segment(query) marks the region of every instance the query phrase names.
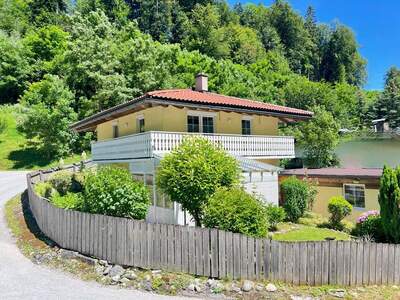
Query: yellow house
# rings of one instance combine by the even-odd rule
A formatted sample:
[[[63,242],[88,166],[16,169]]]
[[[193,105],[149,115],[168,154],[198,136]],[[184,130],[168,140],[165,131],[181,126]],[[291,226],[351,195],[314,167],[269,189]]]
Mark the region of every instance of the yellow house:
[[[94,131],[97,135],[97,141],[92,144],[92,159],[99,164],[118,164],[129,169],[135,177],[151,187],[153,191],[153,204],[147,220],[171,223],[187,223],[178,206],[159,193],[155,185],[156,168],[163,155],[178,146],[187,135],[201,135],[220,146],[237,158],[243,171],[244,184],[247,189],[256,191],[268,201],[278,203],[278,179],[277,175],[279,159],[294,157],[294,137],[278,136],[278,126],[280,122],[290,122],[312,118],[312,112],[208,92],[208,78],[204,73],[196,76],[195,88],[152,91],[132,100],[96,114],[70,126],[77,131]]]
[[[354,221],[361,214],[366,211],[373,210],[379,210],[378,196],[379,192],[379,183],[382,173],[382,169],[374,168],[322,168],[318,169],[297,169],[285,170],[280,173],[279,180],[281,182],[292,175],[302,179],[306,178],[315,184],[317,192],[315,202],[313,207],[313,211],[324,216],[329,216],[328,207],[329,199],[335,196],[342,196],[353,205],[353,209],[352,214],[347,218]]]

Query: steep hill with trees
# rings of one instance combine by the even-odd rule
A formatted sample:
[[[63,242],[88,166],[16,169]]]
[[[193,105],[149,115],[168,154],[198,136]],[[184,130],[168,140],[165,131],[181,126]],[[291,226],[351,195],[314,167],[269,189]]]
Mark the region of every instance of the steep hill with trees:
[[[327,118],[332,117],[338,127],[363,127],[371,97],[361,89],[366,78],[365,61],[360,55],[357,42],[351,29],[340,23],[318,24],[315,11],[311,6],[303,18],[286,1],[277,0],[270,6],[247,4],[231,7],[223,0],[180,1],[162,0],[78,0],[71,3],[66,0],[42,0],[38,1],[0,0],[0,75],[0,103],[20,103],[29,111],[19,127],[26,136],[44,142],[37,150],[55,157],[61,157],[88,147],[92,135],[78,136],[68,131],[68,123],[128,100],[149,90],[187,87],[193,85],[193,75],[198,72],[208,72],[210,89],[219,93],[312,110],[316,107]],[[49,115],[45,122],[34,118],[43,118],[43,114]],[[36,126],[27,126],[25,122],[33,122]],[[62,122],[55,116],[63,114]],[[49,133],[49,127],[58,129]],[[42,147],[49,143],[53,147]]]

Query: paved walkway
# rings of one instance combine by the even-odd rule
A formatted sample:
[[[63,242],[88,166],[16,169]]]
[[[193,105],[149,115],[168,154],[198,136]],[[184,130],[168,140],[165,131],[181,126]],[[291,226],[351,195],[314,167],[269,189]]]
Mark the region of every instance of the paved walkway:
[[[42,266],[35,265],[28,259],[21,254],[7,228],[4,216],[4,205],[6,201],[15,195],[24,191],[26,187],[25,177],[27,173],[21,172],[0,172],[0,299],[68,299],[77,299],[81,300],[92,299],[133,299],[154,300],[185,299],[180,297],[172,297],[157,295],[131,290],[118,289],[117,287],[105,287],[95,282],[86,282],[78,279],[69,274]]]

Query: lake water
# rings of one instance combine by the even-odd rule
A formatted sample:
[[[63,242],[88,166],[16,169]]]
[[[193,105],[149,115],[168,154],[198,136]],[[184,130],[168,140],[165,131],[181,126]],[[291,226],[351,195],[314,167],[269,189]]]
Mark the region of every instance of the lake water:
[[[354,140],[341,143],[337,148],[336,152],[341,162],[341,167],[360,167],[381,168],[385,164],[394,167],[400,165],[400,140],[392,139],[362,139],[358,140]]]

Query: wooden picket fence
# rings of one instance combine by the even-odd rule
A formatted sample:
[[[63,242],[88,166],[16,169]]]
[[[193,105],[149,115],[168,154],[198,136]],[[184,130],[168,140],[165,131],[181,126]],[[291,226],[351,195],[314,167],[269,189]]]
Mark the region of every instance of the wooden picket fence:
[[[187,273],[217,278],[265,279],[303,285],[351,285],[400,284],[400,245],[371,243],[355,241],[291,242],[274,241],[269,239],[259,239],[220,230],[165,224],[153,224],[130,219],[91,214],[57,208],[34,192],[32,183],[42,180],[47,176],[42,173],[36,172],[27,175],[29,200],[31,209],[41,230],[61,247],[72,250],[117,264],[145,268]]]

